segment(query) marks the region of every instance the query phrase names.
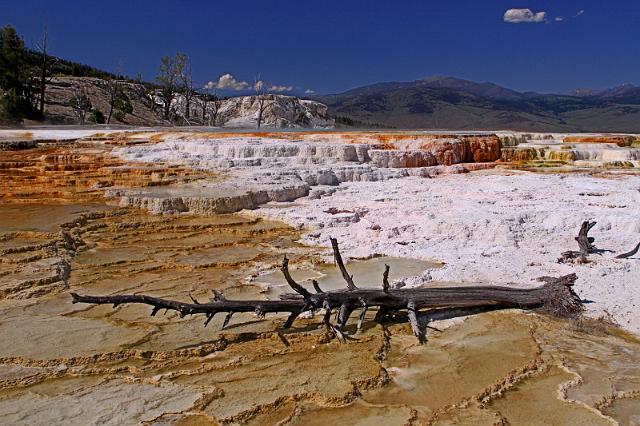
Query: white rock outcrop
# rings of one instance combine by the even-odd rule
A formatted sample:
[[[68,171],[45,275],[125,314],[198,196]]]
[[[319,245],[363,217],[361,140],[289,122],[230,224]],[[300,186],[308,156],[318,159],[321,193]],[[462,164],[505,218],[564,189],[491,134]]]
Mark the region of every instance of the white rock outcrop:
[[[264,108],[261,125],[262,127],[281,128],[333,128],[334,120],[329,116],[327,106],[319,102],[308,100],[304,100],[291,96],[267,94],[261,96],[264,100]],[[256,128],[259,112],[259,96],[244,96],[227,99],[223,102],[219,114],[220,125],[224,127],[231,127]]]
[[[310,195],[312,186],[334,187],[344,182],[374,182],[411,176],[430,177],[445,173],[464,173],[472,169],[492,167],[493,163],[450,164],[463,162],[465,145],[462,141],[450,138],[413,140],[399,144],[397,149],[381,149],[379,141],[366,139],[366,143],[351,143],[328,132],[322,140],[292,136],[286,138],[246,136],[245,135],[203,138],[196,134],[186,137],[178,135],[168,137],[163,142],[123,147],[113,152],[129,161],[179,164],[198,169],[216,170],[229,175],[226,181],[189,184],[170,188],[156,187],[139,190],[111,190],[107,195],[120,198],[120,205],[143,208],[154,213],[168,213],[193,212],[201,214],[234,212],[245,209],[253,209],[272,201],[291,201]],[[315,197],[327,192],[323,190],[312,192]]]

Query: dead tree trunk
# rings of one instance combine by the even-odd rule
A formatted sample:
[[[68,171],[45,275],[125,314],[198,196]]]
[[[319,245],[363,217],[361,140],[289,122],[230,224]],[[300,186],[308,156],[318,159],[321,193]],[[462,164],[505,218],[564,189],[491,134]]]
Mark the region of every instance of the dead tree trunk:
[[[48,31],[45,26],[42,39],[36,44],[35,49],[40,55],[39,74],[40,72],[39,83],[39,99],[38,101],[40,118],[44,118],[45,108],[46,89],[52,78],[52,66],[57,60],[48,56]]]
[[[213,110],[212,108],[211,115],[211,122],[213,126],[217,126],[218,124],[218,117],[222,103],[222,99],[214,95],[214,98],[212,104]]]
[[[581,226],[580,230],[577,237],[575,237],[576,242],[578,243],[579,251],[569,251],[563,252],[557,262],[564,263],[571,262],[588,263],[587,256],[593,252],[595,248],[593,245],[594,238],[588,236],[588,232],[596,225],[596,221],[584,221]]]
[[[594,221],[584,221],[581,226],[578,236],[574,238],[578,242],[579,251],[569,251],[563,252],[558,260],[559,263],[587,263],[588,261],[587,257],[591,254],[597,251],[597,250],[593,244],[595,240],[594,238],[588,236],[589,231],[595,226],[596,222]],[[635,255],[640,249],[640,243],[638,243],[633,250],[614,256],[618,259],[626,259]],[[604,250],[598,250],[601,252]]]
[[[258,100],[258,109],[257,124],[257,128],[260,129],[262,124],[263,118],[264,113],[268,107],[267,100],[264,95],[259,95]]]
[[[544,285],[529,289],[519,289],[497,286],[483,286],[389,289],[387,266],[383,276],[381,289],[356,287],[343,264],[336,241],[332,239],[334,257],[348,286],[346,290],[322,291],[317,283],[313,283],[314,294],[291,278],[288,267],[288,258],[284,258],[281,269],[287,282],[296,293],[283,295],[281,300],[229,300],[216,291],[211,301],[203,304],[192,298],[193,304],[141,295],[87,296],[71,293],[74,303],[111,304],[115,307],[122,304],[138,303],[152,306],[151,316],[163,309],[177,311],[182,315],[205,314],[205,327],[217,313],[226,313],[224,328],[235,312],[254,312],[262,318],[268,313],[285,312],[290,314],[282,327],[287,329],[302,312],[324,309],[326,323],[341,341],[345,339],[343,330],[352,312],[358,308],[362,308],[357,329],[361,326],[368,308],[378,308],[376,320],[382,322],[388,315],[406,310],[414,333],[421,342],[425,340],[425,329],[429,321],[448,315],[467,315],[491,310],[508,308],[535,309],[557,316],[570,317],[578,315],[583,309],[582,302],[571,288],[576,280],[575,274],[557,278],[543,277],[539,279]],[[330,313],[338,309],[338,321],[335,326],[329,323]]]

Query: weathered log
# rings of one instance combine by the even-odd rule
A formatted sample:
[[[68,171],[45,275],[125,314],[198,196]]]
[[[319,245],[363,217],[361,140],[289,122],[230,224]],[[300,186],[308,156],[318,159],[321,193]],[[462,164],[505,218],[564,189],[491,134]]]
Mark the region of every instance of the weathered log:
[[[281,268],[286,281],[296,293],[283,295],[281,300],[229,300],[217,291],[210,302],[202,303],[192,298],[192,304],[143,295],[88,296],[71,293],[74,303],[112,304],[116,307],[122,304],[138,303],[152,306],[152,317],[161,309],[177,311],[181,316],[199,314],[206,315],[205,326],[219,313],[226,313],[222,328],[226,327],[235,312],[253,312],[262,317],[269,313],[288,312],[288,317],[282,327],[288,329],[302,312],[325,309],[324,323],[333,330],[341,341],[345,340],[344,329],[353,311],[358,307],[362,308],[357,325],[358,331],[361,327],[368,309],[377,308],[376,321],[381,322],[390,314],[400,311],[406,311],[414,333],[421,343],[426,339],[425,324],[438,317],[437,312],[475,313],[488,310],[511,308],[536,309],[556,316],[569,317],[579,314],[583,309],[581,300],[571,288],[576,280],[575,274],[557,278],[543,277],[538,280],[545,282],[542,286],[529,289],[517,289],[499,286],[475,286],[390,289],[388,281],[389,267],[385,268],[382,289],[356,287],[346,271],[336,243],[332,242],[336,261],[347,283],[346,290],[324,291],[314,282],[316,293],[312,293],[294,280],[288,270],[288,258],[284,258]],[[337,323],[334,327],[330,322],[330,315],[333,310],[338,310]],[[420,312],[427,309],[432,311]]]
[[[579,313],[582,309],[581,301],[570,288],[577,277],[573,274],[564,277],[556,278],[544,277],[545,285],[531,289],[516,289],[494,286],[439,288],[408,289],[392,290],[387,293],[381,290],[367,289],[359,290],[355,299],[351,291],[325,292],[331,297],[316,299],[322,301],[325,311],[325,322],[329,325],[329,316],[334,306],[339,308],[337,330],[342,331],[351,313],[357,306],[355,302],[358,297],[365,301],[366,307],[379,307],[378,315],[385,315],[393,311],[407,310],[412,315],[416,315],[420,309],[434,309],[439,308],[456,309],[461,315],[465,312],[472,313],[476,310],[515,308],[528,309],[538,309],[557,316],[570,317]],[[290,314],[282,328],[288,328],[302,311],[309,307],[303,299],[292,299],[268,301],[262,300],[228,300],[205,303],[187,303],[140,295],[94,296],[84,296],[72,293],[73,303],[112,304],[116,306],[123,304],[138,303],[152,306],[152,316],[162,309],[174,310],[183,315],[206,314],[205,326],[218,313],[226,313],[223,329],[235,312],[254,312],[261,316],[269,313],[286,312]],[[414,331],[419,339],[425,338],[414,326]],[[360,322],[364,320],[364,316],[360,315]]]
[[[576,278],[575,273],[561,278],[543,277],[544,285],[530,289],[519,289],[497,286],[477,286],[406,289],[384,291],[375,289],[361,289],[354,291],[335,291],[312,295],[311,307],[303,298],[288,298],[284,300],[221,300],[204,303],[187,303],[141,295],[87,296],[71,293],[74,303],[111,304],[115,307],[124,304],[138,303],[152,306],[152,316],[162,309],[175,310],[182,315],[206,314],[205,326],[218,313],[226,313],[223,329],[227,325],[232,315],[238,312],[254,312],[260,316],[270,313],[285,312],[290,314],[282,328],[288,328],[302,311],[322,308],[326,310],[325,323],[329,324],[329,315],[333,309],[339,309],[338,323],[334,328],[341,333],[354,309],[359,306],[379,309],[376,320],[380,321],[390,312],[405,310],[409,312],[415,334],[420,340],[424,339],[423,333],[419,333],[414,325],[417,321],[418,311],[424,309],[453,308],[462,314],[466,312],[472,313],[476,310],[517,308],[524,309],[537,309],[556,316],[569,317],[576,315],[583,310],[581,301],[571,288]],[[360,322],[365,319],[361,313]]]
[[[559,316],[569,316],[579,310],[580,300],[574,294],[569,292],[575,278],[575,273],[559,278],[547,278],[548,282],[541,286],[530,289],[520,289],[498,286],[439,287],[391,290],[387,293],[381,290],[365,288],[354,293],[340,290],[313,295],[313,309],[331,309],[340,308],[353,310],[360,305],[360,299],[364,301],[368,308],[383,307],[390,311],[407,309],[409,302],[413,302],[417,309],[429,309],[445,307],[455,307],[494,306],[502,308],[518,308],[529,309],[565,306],[559,302],[570,301],[569,308]],[[213,314],[231,312],[255,312],[261,314],[281,312],[298,313],[306,306],[303,298],[287,298],[283,300],[232,300],[216,301],[205,303],[188,303],[141,295],[90,296],[72,293],[73,303],[112,304],[116,307],[122,304],[146,304],[153,307],[152,313],[162,309],[175,310],[182,315],[203,314]],[[560,296],[559,300],[552,300],[551,294]]]

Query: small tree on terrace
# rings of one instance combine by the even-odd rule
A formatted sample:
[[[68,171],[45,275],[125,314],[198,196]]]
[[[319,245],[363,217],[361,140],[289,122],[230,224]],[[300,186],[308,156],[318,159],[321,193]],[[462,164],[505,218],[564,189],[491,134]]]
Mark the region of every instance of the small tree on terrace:
[[[207,110],[208,112],[209,96],[206,95],[208,94],[204,94],[201,98],[202,116],[201,116],[203,125],[204,124],[206,124]]]
[[[123,87],[116,82],[112,81],[110,83],[116,85],[109,88],[110,91],[113,90],[110,94],[109,111],[107,119],[107,124],[109,124],[113,115],[118,121],[123,121],[127,114],[133,114],[133,106],[128,95],[125,92]]]
[[[109,95],[109,111],[107,116],[106,123],[109,124],[114,113],[117,109],[116,116],[118,119],[122,118],[127,114],[131,114],[133,111],[133,107],[128,96],[125,92],[125,87],[121,78],[123,65],[118,65],[118,76],[107,81],[107,91]]]
[[[254,79],[254,89],[256,94],[256,98],[258,105],[257,128],[260,129],[263,119],[264,112],[272,105],[268,100],[266,92],[265,83],[261,80],[258,74]]]
[[[69,100],[69,106],[71,107],[78,118],[81,125],[84,125],[86,114],[92,110],[92,104],[85,90],[74,89],[74,93],[73,97]]]
[[[212,126],[217,126],[218,124],[218,116],[222,105],[223,99],[218,96],[214,94],[211,102],[212,106],[210,116],[210,122]]]
[[[180,88],[180,79],[184,72],[186,55],[180,53],[176,53],[175,57],[165,56],[161,59],[160,71],[156,80],[160,87],[158,94],[163,103],[163,117],[165,120],[169,120],[171,116],[171,105]]]
[[[40,55],[38,70],[39,72],[39,97],[38,101],[40,117],[44,117],[45,99],[46,85],[51,82],[53,65],[56,63],[56,59],[52,58],[48,55],[48,32],[46,26],[43,31],[43,37],[35,44],[35,49]]]
[[[185,102],[185,112],[184,117],[188,125],[191,117],[191,107],[192,101],[196,93],[194,89],[191,65],[189,58],[186,54],[178,53],[176,56],[178,64],[181,65],[180,75],[179,77],[182,95],[184,96]]]
[[[120,85],[118,78],[114,78],[107,81],[107,91],[109,95],[109,110],[106,121],[109,125],[115,108],[115,105],[119,96],[121,90]]]

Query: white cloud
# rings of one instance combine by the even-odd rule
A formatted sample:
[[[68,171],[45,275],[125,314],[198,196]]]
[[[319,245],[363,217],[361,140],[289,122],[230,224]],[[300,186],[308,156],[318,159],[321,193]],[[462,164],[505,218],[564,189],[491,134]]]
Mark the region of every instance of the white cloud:
[[[237,79],[232,75],[228,73],[219,77],[217,82],[210,81],[203,87],[206,89],[211,89],[234,90],[238,91],[240,90],[244,90],[250,87],[248,83],[244,81],[235,80]]]
[[[579,17],[585,13],[585,10],[580,10],[574,15],[569,17],[574,19]],[[565,20],[565,17],[559,16],[554,19],[556,23],[557,22],[561,22]]]
[[[252,89],[259,92],[266,88],[268,92],[275,92],[279,93],[284,92],[290,92],[293,90],[293,86],[278,85],[271,85],[267,86],[266,83],[257,77],[254,83],[250,85],[247,81],[238,80],[231,74],[227,73],[220,76],[217,81],[210,81],[204,85],[203,89],[210,89],[233,90],[238,91]]]
[[[268,87],[268,91],[275,92],[289,92],[293,90],[293,87],[291,86],[272,85]]]
[[[506,11],[503,17],[504,21],[510,23],[540,23],[546,21],[547,13],[543,11],[535,13],[528,9],[517,9],[513,8]]]
[[[314,94],[316,93],[315,90],[309,89],[308,89],[303,93],[308,94]]]

